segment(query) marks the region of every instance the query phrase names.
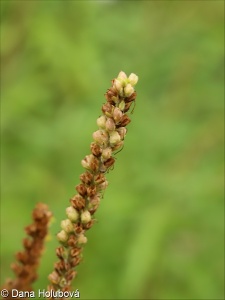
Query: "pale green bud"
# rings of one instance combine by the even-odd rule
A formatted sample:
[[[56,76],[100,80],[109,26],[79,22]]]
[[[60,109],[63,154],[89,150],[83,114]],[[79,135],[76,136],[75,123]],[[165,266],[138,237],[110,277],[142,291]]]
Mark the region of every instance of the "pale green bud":
[[[109,147],[108,147],[102,150],[102,158],[105,160],[109,159],[111,157],[112,153],[112,149]]]
[[[125,107],[125,103],[123,99],[119,104],[119,108],[122,112],[123,111]]]
[[[100,128],[105,129],[106,117],[104,116],[102,116],[97,119],[97,124]]]
[[[68,236],[66,232],[63,230],[61,230],[57,235],[58,240],[63,243],[67,241],[68,240]]]
[[[126,97],[129,97],[132,93],[133,95],[134,89],[133,87],[130,83],[126,85],[124,89],[124,93]]]
[[[73,232],[74,230],[74,228],[72,222],[68,219],[61,221],[61,228],[67,233]]]
[[[77,210],[71,206],[66,208],[66,213],[68,217],[68,219],[72,222],[76,222],[79,218],[79,214]]]
[[[78,244],[81,244],[79,245],[87,243],[87,238],[88,237],[84,236],[84,234],[80,234],[77,239]]]
[[[132,73],[129,75],[129,76],[128,80],[131,85],[133,86],[137,84],[138,80],[138,76],[136,74]]]
[[[116,79],[115,79],[113,83],[114,87],[118,90],[116,91],[120,91],[123,87],[122,82],[120,80]]]
[[[122,81],[127,79],[127,76],[125,72],[121,71],[120,72],[117,77],[117,79]]]
[[[120,142],[121,140],[119,133],[116,131],[114,131],[110,133],[110,144],[113,146]]]
[[[91,215],[90,212],[86,210],[87,211],[83,211],[81,214],[81,222],[85,224],[91,221],[92,217],[91,219]]]

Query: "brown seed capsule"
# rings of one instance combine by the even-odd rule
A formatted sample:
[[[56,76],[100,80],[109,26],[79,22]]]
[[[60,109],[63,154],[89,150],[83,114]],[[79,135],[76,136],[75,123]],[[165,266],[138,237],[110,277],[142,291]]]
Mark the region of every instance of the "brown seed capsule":
[[[93,178],[93,175],[89,172],[88,171],[80,175],[80,179],[83,183],[88,185],[92,182]]]
[[[26,238],[23,240],[23,244],[26,249],[30,249],[32,246],[32,240],[28,238]]]
[[[71,266],[74,267],[80,264],[81,260],[81,257],[75,257],[71,259]]]
[[[94,157],[95,158],[91,161],[90,166],[90,170],[94,172],[94,173],[98,171],[99,165],[99,160],[98,159]]]
[[[52,283],[57,285],[59,283],[60,279],[60,277],[57,271],[53,271],[48,277],[48,278]]]
[[[112,117],[112,113],[113,107],[110,103],[105,103],[107,104],[103,104],[102,108],[102,112],[108,117]]]
[[[127,125],[131,122],[130,118],[125,114],[124,114],[121,119],[120,123],[120,127],[121,126],[125,127]]]
[[[69,282],[73,280],[75,277],[77,273],[76,271],[72,270],[71,270],[66,274],[68,274],[66,279],[68,280],[66,281],[70,281]]]
[[[87,190],[84,184],[80,184],[75,187],[77,191],[81,196],[85,196],[87,194]]]
[[[87,188],[87,194],[89,197],[93,197],[96,193],[96,186],[90,186],[88,187]]]
[[[128,102],[126,103],[134,101],[136,99],[137,93],[135,92],[133,92],[130,96],[125,98],[125,102]]]
[[[104,162],[104,166],[108,168],[112,166],[114,164],[115,160],[112,156],[111,158],[110,158],[106,161]]]
[[[96,143],[92,142],[91,144],[91,148],[90,146],[92,154],[98,157],[101,155],[101,149],[100,145],[99,145]]]
[[[61,260],[57,262],[54,264],[54,269],[60,273],[60,272],[65,270],[65,265],[63,260]]]
[[[77,195],[73,196],[70,200],[71,205],[76,209],[80,210],[84,208],[85,206],[85,199],[80,195]]]
[[[65,252],[63,247],[58,247],[56,250],[56,254],[58,258],[62,259],[64,255]]]
[[[103,183],[106,179],[104,175],[102,174],[97,174],[94,178],[95,185],[96,183],[97,185]],[[93,200],[93,197],[92,198]]]
[[[73,247],[75,247],[77,242],[77,240],[74,234],[73,236],[72,233],[69,237],[68,241],[67,242],[68,246]]]
[[[28,254],[25,252],[20,252],[16,253],[16,256],[17,260],[24,264],[28,261]]]
[[[81,251],[82,253],[82,248],[75,248],[77,247],[71,249],[70,253],[72,257],[76,257],[76,256],[80,255]]]
[[[125,112],[127,112],[132,104],[134,102],[129,102],[125,103],[124,113]]]
[[[84,228],[87,230],[91,228],[93,225],[95,221],[96,220],[91,220],[91,221],[85,224],[84,223]]]
[[[77,234],[83,233],[84,229],[83,229],[82,225],[77,223],[78,224],[74,224],[74,229]]]

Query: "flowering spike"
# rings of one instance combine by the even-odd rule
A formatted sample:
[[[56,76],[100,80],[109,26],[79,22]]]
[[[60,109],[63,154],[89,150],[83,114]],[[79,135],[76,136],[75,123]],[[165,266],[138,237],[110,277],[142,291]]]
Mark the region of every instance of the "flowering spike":
[[[81,163],[86,171],[80,175],[80,179],[81,183],[76,186],[77,194],[70,199],[71,206],[66,208],[67,219],[61,222],[62,230],[57,234],[58,239],[61,243],[61,247],[58,248],[56,252],[59,260],[54,266],[54,270],[49,276],[50,284],[48,288],[55,291],[59,290],[66,291],[70,289],[72,281],[76,274],[75,267],[81,262],[81,253],[84,245],[87,241],[85,234],[93,225],[95,221],[94,215],[100,203],[101,197],[108,185],[105,175],[113,166],[116,161],[112,154],[116,151],[120,151],[123,146],[127,130],[125,128],[131,120],[126,113],[136,98],[136,93],[133,86],[138,82],[138,77],[132,73],[128,77],[122,70],[112,82],[112,86],[107,91],[105,95],[107,102],[102,105],[102,115],[97,120],[98,130],[94,132],[92,136],[94,141],[90,145],[91,154],[85,156]],[[32,235],[32,228],[28,228]],[[29,242],[26,242],[27,247],[29,247]],[[19,259],[25,259],[21,255]]]

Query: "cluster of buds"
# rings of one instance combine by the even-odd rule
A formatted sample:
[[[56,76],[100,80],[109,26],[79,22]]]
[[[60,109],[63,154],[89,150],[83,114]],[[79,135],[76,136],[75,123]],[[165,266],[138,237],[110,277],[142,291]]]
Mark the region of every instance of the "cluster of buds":
[[[11,267],[17,277],[14,280],[8,279],[2,289],[8,289],[8,295],[6,298],[12,299],[12,290],[16,289],[20,291],[33,291],[32,284],[37,278],[37,271],[39,264],[40,257],[43,251],[45,238],[48,232],[48,226],[52,217],[52,213],[48,209],[47,205],[40,203],[38,203],[33,211],[32,215],[33,219],[33,223],[25,228],[27,236],[23,241],[24,251],[17,252],[16,256],[17,262],[13,263]]]
[[[127,131],[126,127],[131,121],[126,113],[134,102],[136,97],[136,93],[134,87],[139,78],[133,73],[128,77],[125,73],[121,71],[116,79],[112,80],[112,86],[106,92],[105,97],[107,101],[102,107],[102,113],[104,114],[97,119],[98,130],[93,133],[93,141],[90,146],[91,154],[87,155],[81,162],[82,166],[87,170],[80,176],[80,184],[76,186],[77,194],[70,199],[70,205],[66,210],[67,218],[61,222],[61,230],[57,236],[61,246],[56,251],[59,261],[54,265],[54,270],[49,276],[50,283],[49,289],[66,291],[70,289],[71,283],[76,274],[75,267],[80,263],[82,256],[82,251],[83,245],[88,241],[84,233],[91,228],[95,221],[94,214],[99,205],[102,193],[106,188],[108,184],[105,175],[115,162],[114,153],[123,146],[125,136]]]

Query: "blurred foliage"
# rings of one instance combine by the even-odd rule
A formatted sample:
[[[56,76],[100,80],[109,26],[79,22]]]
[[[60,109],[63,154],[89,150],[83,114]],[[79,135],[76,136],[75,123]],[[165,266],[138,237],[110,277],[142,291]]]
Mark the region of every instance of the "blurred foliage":
[[[110,81],[121,69],[127,73],[135,72],[139,77],[137,102],[129,127],[123,151],[118,154],[114,170],[108,175],[109,185],[96,216],[98,221],[88,234],[88,243],[85,248],[83,262],[78,269],[78,276],[74,282],[74,290],[78,288],[83,299],[224,299],[224,256],[223,150],[224,140],[223,134],[224,30],[224,1],[1,1],[1,60],[2,66],[1,95],[1,283],[12,274],[10,267],[15,252],[20,250],[24,235],[23,227],[31,222],[31,212],[37,202],[47,202],[55,217],[40,269],[40,277],[34,288],[46,288],[48,275],[52,270],[55,259],[54,250],[57,244],[55,237],[65,213],[69,198],[75,193],[74,186],[79,183],[79,174],[83,171],[79,161],[89,152],[89,147],[104,98],[103,94],[110,85]]]

